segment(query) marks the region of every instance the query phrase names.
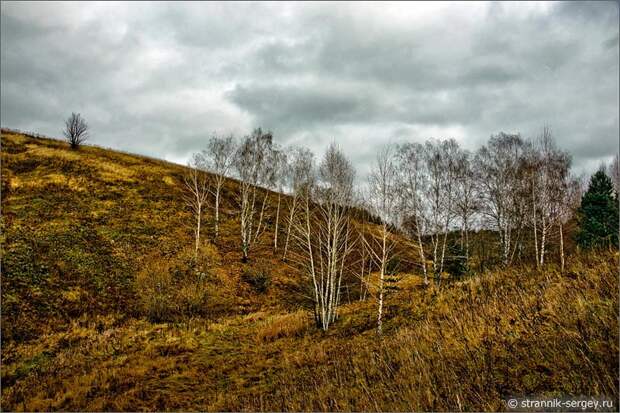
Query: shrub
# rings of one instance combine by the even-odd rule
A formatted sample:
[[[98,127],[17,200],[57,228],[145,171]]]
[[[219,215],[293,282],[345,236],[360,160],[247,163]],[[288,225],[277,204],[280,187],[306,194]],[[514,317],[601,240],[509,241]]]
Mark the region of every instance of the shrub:
[[[198,280],[189,281],[187,282],[180,283],[176,292],[176,296],[179,315],[189,318],[205,314],[208,302],[208,288],[206,281]]]
[[[152,321],[156,322],[163,321],[168,321],[173,318],[175,312],[172,270],[172,266],[171,262],[155,258],[157,259],[147,259],[141,270],[136,274],[135,287],[138,299],[140,312]]]
[[[256,291],[260,293],[265,293],[269,287],[271,283],[271,277],[268,269],[265,265],[261,265],[256,268],[248,267],[244,268],[241,277],[242,281],[243,281],[249,285]]]
[[[206,247],[199,256],[198,261],[193,258],[193,250],[182,250],[176,257],[166,258],[157,255],[148,257],[145,261],[143,268],[138,272],[135,282],[135,289],[139,304],[140,313],[153,322],[173,321],[179,318],[187,318],[202,315],[207,315],[210,305],[207,298],[214,293],[212,286],[214,278],[211,272],[215,255],[207,252]]]
[[[396,256],[394,256],[390,258],[386,264],[386,274],[389,275],[396,275],[401,269],[401,261],[400,257]]]
[[[469,270],[467,259],[464,248],[457,242],[451,242],[448,246],[448,253],[445,259],[445,271],[455,278],[460,278],[466,274]]]
[[[187,248],[181,251],[177,257],[180,267],[176,270],[185,272],[187,277],[191,274],[201,280],[214,280],[213,268],[220,263],[220,257],[216,247],[211,244],[201,244],[196,259],[193,248]]]

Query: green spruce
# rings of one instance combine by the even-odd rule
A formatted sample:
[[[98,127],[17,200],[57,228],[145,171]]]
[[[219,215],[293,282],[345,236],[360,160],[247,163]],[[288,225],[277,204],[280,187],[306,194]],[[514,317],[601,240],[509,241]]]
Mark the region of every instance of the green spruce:
[[[618,209],[617,194],[614,195],[613,186],[611,180],[602,169],[594,174],[591,178],[587,192],[583,195],[578,212],[579,224],[579,230],[577,234],[577,242],[582,248],[618,247],[618,227],[619,223],[618,218],[619,213]]]

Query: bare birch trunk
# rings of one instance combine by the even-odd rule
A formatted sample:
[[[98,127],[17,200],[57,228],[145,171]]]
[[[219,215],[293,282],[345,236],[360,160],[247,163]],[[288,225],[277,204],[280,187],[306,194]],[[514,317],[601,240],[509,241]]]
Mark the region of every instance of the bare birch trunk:
[[[287,254],[288,250],[291,231],[294,215],[296,209],[297,199],[296,195],[293,199],[293,200],[289,215],[287,227],[287,232],[284,249],[282,260],[285,261],[286,259]]]
[[[429,284],[427,267],[426,266],[426,261],[423,246],[421,237],[421,233],[419,225],[419,219],[416,213],[415,217],[416,225],[416,233],[418,242],[420,258],[421,258],[424,277],[424,285],[428,285]]]
[[[541,218],[542,223],[541,232],[541,238],[540,259],[540,265],[541,267],[544,263],[545,248],[546,236],[547,229],[546,226],[544,213]]]
[[[278,243],[278,233],[279,217],[280,213],[281,197],[281,193],[278,193],[278,198],[277,207],[276,218],[274,236],[274,252],[277,251]]]
[[[382,254],[380,274],[379,285],[379,299],[377,325],[377,332],[380,336],[382,333],[382,323],[383,301],[383,288],[387,257],[386,254],[386,248],[387,228],[384,223],[382,233]]]
[[[195,255],[194,257],[196,261],[197,259],[200,241],[201,223],[201,204],[197,204],[197,212],[196,216],[197,222],[196,230],[195,249]]]
[[[432,236],[433,248],[433,274],[436,279],[437,277],[437,253],[439,242],[439,235],[434,235]]]
[[[534,185],[532,185],[532,189],[533,211],[533,226],[534,238],[535,252],[536,260],[535,258],[537,268],[539,268],[540,267],[538,258],[539,254],[538,247],[537,226],[536,213],[536,207],[535,196]]]
[[[220,192],[220,188],[219,186],[216,190],[215,205],[215,224],[214,222],[215,228],[215,238],[217,239],[219,235],[219,208]]]
[[[443,269],[445,253],[447,241],[447,235],[448,231],[447,224],[444,230],[444,237],[443,241],[441,257],[440,266],[439,276],[441,282],[441,274],[443,273]]]
[[[466,260],[468,264],[469,262],[469,241],[468,234],[469,230],[468,226],[468,220],[466,217],[464,221],[465,242],[465,250]]]
[[[560,252],[561,268],[562,273],[564,272],[565,264],[564,246],[563,231],[563,226],[561,220],[559,222],[560,248]]]

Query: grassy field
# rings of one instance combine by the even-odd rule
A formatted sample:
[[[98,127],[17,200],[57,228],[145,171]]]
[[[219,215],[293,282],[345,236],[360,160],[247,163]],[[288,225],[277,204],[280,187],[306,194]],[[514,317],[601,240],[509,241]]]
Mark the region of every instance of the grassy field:
[[[487,271],[460,281],[422,288],[418,274],[400,273],[387,299],[383,337],[376,336],[376,302],[358,301],[355,295],[345,298],[339,319],[328,333],[317,330],[306,306],[305,278],[273,253],[269,230],[248,265],[241,264],[234,196],[235,182],[226,183],[222,235],[216,245],[205,241],[198,266],[205,277],[193,277],[191,217],[182,203],[182,166],[87,146],[72,152],[65,143],[2,132],[2,410],[239,410],[400,411],[423,410],[503,410],[502,397],[515,394],[618,396],[618,253],[572,255],[564,274],[552,265],[540,270],[523,266],[507,270]],[[267,288],[258,288],[243,275],[259,269],[270,276]],[[167,288],[161,302],[153,303],[151,276],[156,274]]]

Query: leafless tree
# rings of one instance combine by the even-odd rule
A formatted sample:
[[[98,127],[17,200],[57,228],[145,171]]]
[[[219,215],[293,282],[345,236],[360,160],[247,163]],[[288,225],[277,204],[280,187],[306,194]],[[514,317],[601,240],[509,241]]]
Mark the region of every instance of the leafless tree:
[[[401,214],[405,223],[411,222],[411,231],[417,240],[417,246],[424,277],[424,284],[428,285],[428,274],[423,242],[423,237],[426,231],[428,221],[426,215],[423,202],[423,195],[426,191],[427,184],[427,178],[424,169],[424,146],[418,143],[407,143],[399,146],[397,152],[397,170],[399,174],[399,191],[401,202]]]
[[[454,209],[455,185],[458,169],[459,145],[454,139],[442,141],[427,141],[424,148],[424,164],[428,182],[425,193],[426,208],[428,212],[430,227],[429,233],[433,248],[433,269],[436,278],[440,281],[444,263],[448,232],[454,216]]]
[[[220,213],[221,192],[228,176],[231,172],[235,158],[236,144],[233,136],[231,135],[225,137],[213,136],[209,140],[206,151],[203,151],[202,156],[205,161],[206,167],[211,173],[210,177],[211,183],[210,187],[214,198],[214,226],[215,238],[217,239],[219,235]]]
[[[384,294],[384,281],[388,263],[392,256],[396,243],[395,237],[390,230],[390,224],[394,224],[398,214],[397,173],[393,155],[389,147],[385,147],[377,154],[376,163],[369,176],[368,205],[372,213],[380,218],[381,222],[378,234],[373,231],[368,231],[369,236],[361,238],[376,262],[379,269],[378,296],[377,329],[378,334],[382,334],[382,321]]]
[[[64,136],[70,144],[72,149],[76,149],[84,142],[88,139],[88,134],[89,128],[83,117],[80,114],[72,113],[70,117],[65,121],[65,128],[63,132]]]
[[[557,194],[558,197],[556,201],[558,209],[557,220],[559,239],[559,246],[561,270],[564,271],[566,258],[565,257],[564,227],[571,217],[573,217],[581,199],[581,193],[580,182],[569,172],[558,176],[559,180],[559,191]]]
[[[542,160],[536,146],[531,142],[525,142],[525,150],[522,165],[523,178],[526,182],[531,203],[529,210],[529,215],[532,227],[534,248],[534,255],[536,266],[540,266],[539,260],[538,223],[538,213],[539,195],[537,195],[539,186],[541,164]]]
[[[535,141],[529,144],[524,161],[526,171],[525,175],[529,181],[529,187],[531,195],[531,204],[530,209],[534,240],[535,260],[538,267],[544,264],[549,238],[554,227],[558,225],[562,252],[563,248],[562,218],[566,213],[567,194],[570,188],[570,156],[565,152],[558,149],[556,145],[550,127],[544,127],[541,134],[537,137]]]
[[[277,203],[274,233],[274,253],[278,248],[279,225],[281,206],[281,198],[288,180],[287,171],[288,168],[287,155],[286,151],[281,148],[274,145],[271,156],[270,166],[272,174],[271,184],[273,188],[277,193]]]
[[[340,289],[346,260],[354,245],[353,227],[350,221],[349,210],[353,193],[354,168],[337,147],[332,144],[327,150],[319,167],[316,184],[311,178],[307,183],[302,202],[303,210],[295,225],[294,236],[299,247],[296,260],[301,264],[309,276],[313,288],[315,321],[325,332],[336,319],[340,298]]]
[[[254,131],[251,136],[246,136],[236,151],[235,164],[240,182],[239,187],[240,222],[241,238],[242,260],[246,263],[251,249],[264,230],[263,220],[268,197],[268,192],[258,187],[268,185],[272,175],[269,163],[271,155],[273,140],[271,133],[265,133],[259,128]]]
[[[469,260],[469,233],[472,223],[472,219],[478,211],[480,207],[478,188],[472,162],[472,154],[468,151],[461,151],[457,160],[457,170],[455,186],[454,210],[457,217],[459,218],[461,226],[461,244],[465,251],[466,260]]]
[[[287,185],[290,189],[291,193],[288,203],[288,214],[286,223],[287,227],[283,254],[282,259],[286,261],[289,245],[295,215],[298,211],[300,199],[307,194],[308,184],[312,178],[314,161],[312,152],[305,148],[299,147],[288,150],[289,154],[287,165],[287,169],[283,175],[287,178]]]
[[[184,183],[186,191],[184,197],[186,203],[194,215],[195,223],[194,229],[195,237],[195,257],[197,259],[200,242],[201,232],[202,214],[209,195],[209,180],[207,174],[204,170],[205,164],[205,160],[202,154],[195,153],[188,165],[188,169],[184,177]]]
[[[443,227],[443,237],[440,262],[439,271],[440,275],[443,272],[448,234],[453,220],[455,216],[456,190],[457,177],[459,172],[459,161],[461,157],[461,150],[455,139],[448,139],[441,142],[440,146],[442,162],[444,170],[443,181],[443,190],[444,194],[443,199],[444,216]]]
[[[556,171],[553,169],[559,166],[554,164],[554,158],[555,147],[549,127],[544,127],[542,133],[535,142],[535,150],[538,154],[539,160],[537,164],[536,173],[537,178],[534,192],[535,196],[534,211],[538,211],[540,218],[540,245],[536,248],[539,253],[537,257],[537,264],[541,267],[544,263],[549,232],[553,226],[554,205],[553,200],[553,187],[554,183],[552,176]]]
[[[358,191],[357,198],[358,197],[357,206],[361,212],[359,225],[356,226],[357,231],[356,232],[357,239],[356,240],[358,259],[352,266],[356,264],[359,265],[359,272],[356,274],[360,281],[360,287],[359,300],[363,301],[366,299],[369,292],[370,276],[373,269],[373,257],[369,251],[367,238],[369,235],[369,225],[365,225],[370,222],[369,206],[368,205],[367,198],[362,191]]]
[[[483,203],[482,213],[490,220],[491,227],[497,230],[500,236],[500,243],[504,265],[509,265],[512,261],[518,240],[524,223],[525,205],[526,198],[524,191],[522,176],[522,167],[525,147],[523,139],[518,135],[501,133],[490,138],[489,142],[478,150],[475,161],[481,199]]]

